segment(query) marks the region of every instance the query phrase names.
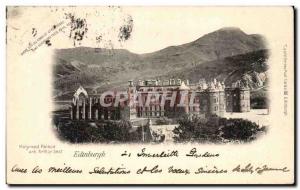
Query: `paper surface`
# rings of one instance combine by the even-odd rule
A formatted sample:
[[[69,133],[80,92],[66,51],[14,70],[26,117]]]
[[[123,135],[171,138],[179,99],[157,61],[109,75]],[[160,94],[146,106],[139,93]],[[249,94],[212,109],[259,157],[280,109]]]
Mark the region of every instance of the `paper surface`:
[[[21,7],[7,7],[7,127],[7,153],[6,164],[8,184],[294,184],[294,179],[294,11],[292,7],[82,7]],[[105,107],[100,103],[106,92],[111,92],[113,104],[118,92],[128,95],[146,94],[143,105],[130,104],[130,98],[116,106]],[[184,106],[167,107],[146,99],[153,93],[162,98],[164,92],[175,93],[175,102]],[[188,92],[186,98],[181,92]],[[185,104],[192,101],[195,105]]]

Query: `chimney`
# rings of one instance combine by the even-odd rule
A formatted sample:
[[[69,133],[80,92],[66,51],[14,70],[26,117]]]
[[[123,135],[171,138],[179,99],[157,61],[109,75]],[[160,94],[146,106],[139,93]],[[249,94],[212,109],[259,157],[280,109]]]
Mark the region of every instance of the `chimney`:
[[[207,83],[205,81],[202,86],[204,88],[202,89],[207,89],[208,87]]]
[[[157,79],[157,84],[158,86],[162,86],[162,81],[159,79]]]
[[[215,77],[213,80],[214,85],[218,84],[217,83],[217,81]]]
[[[175,85],[175,79],[171,79],[171,84],[174,85]]]
[[[133,85],[133,81],[131,80],[127,81],[129,82],[129,86],[132,87]]]
[[[186,85],[188,86],[189,84],[190,86],[188,78],[186,81]]]
[[[180,85],[181,85],[181,81],[182,83],[181,79],[177,79],[177,84]]]

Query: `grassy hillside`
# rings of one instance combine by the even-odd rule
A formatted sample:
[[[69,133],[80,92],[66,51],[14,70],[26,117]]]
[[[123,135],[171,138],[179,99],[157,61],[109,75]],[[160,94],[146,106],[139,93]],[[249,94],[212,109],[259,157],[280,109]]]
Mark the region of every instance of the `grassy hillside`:
[[[267,59],[269,55],[267,50],[260,50],[249,53],[228,57],[218,60],[206,62],[191,68],[184,69],[177,72],[170,72],[163,76],[165,78],[178,78],[189,79],[193,83],[199,82],[199,79],[206,79],[207,82],[215,78],[221,81],[224,81],[227,86],[239,80],[246,83],[246,80],[251,88],[257,88],[261,86],[266,80],[266,73],[268,69]]]
[[[126,50],[120,49],[107,49],[82,47],[67,49],[59,49],[56,51],[55,62],[53,69],[53,81],[54,85],[53,94],[54,98],[60,100],[69,99],[80,84],[89,90],[96,90],[100,93],[109,89],[125,89],[127,85],[127,80],[135,80],[152,78],[159,78],[163,79],[172,77],[177,78],[188,79],[193,82],[197,82],[200,78],[204,78],[208,80],[215,78],[223,80],[228,84],[238,80],[247,81],[255,88],[260,87],[266,80],[267,61],[268,55],[263,37],[259,35],[249,35],[236,28],[224,28],[208,34],[192,42],[177,46],[172,46],[152,53],[144,54],[135,54]]]

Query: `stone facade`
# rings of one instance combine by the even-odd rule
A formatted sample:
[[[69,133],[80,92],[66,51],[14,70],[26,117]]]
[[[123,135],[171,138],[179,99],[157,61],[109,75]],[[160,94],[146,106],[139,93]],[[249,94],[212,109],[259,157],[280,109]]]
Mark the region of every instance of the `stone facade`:
[[[203,79],[196,84],[189,84],[189,81],[183,81],[179,79],[171,79],[163,81],[157,80],[140,80],[135,83],[133,81],[129,81],[128,90],[124,94],[128,95],[128,99],[115,105],[116,99],[116,92],[106,95],[103,102],[107,104],[111,103],[112,105],[107,107],[103,107],[100,102],[100,98],[101,94],[93,93],[88,94],[86,90],[82,87],[78,88],[74,95],[72,104],[70,110],[71,119],[82,120],[130,120],[138,118],[153,118],[166,117],[171,118],[178,117],[184,114],[197,115],[204,117],[223,116],[225,112],[246,112],[250,111],[250,89],[246,87],[235,84],[230,87],[225,87],[224,83],[219,82],[214,79],[213,81],[206,83]],[[164,104],[161,103],[164,98]]]
[[[231,87],[225,88],[226,108],[226,112],[249,112],[250,110],[250,90],[248,86],[241,85],[240,83],[233,83]]]

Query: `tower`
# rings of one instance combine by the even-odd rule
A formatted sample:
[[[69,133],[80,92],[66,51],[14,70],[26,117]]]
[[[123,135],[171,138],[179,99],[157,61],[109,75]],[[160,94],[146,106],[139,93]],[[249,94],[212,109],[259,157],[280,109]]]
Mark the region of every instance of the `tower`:
[[[135,119],[137,116],[137,108],[135,100],[137,91],[136,92],[136,87],[134,85],[132,80],[127,81],[129,82],[128,91],[128,103],[127,105],[129,113],[128,112],[129,119]],[[125,110],[127,110],[126,108]]]
[[[226,103],[226,111],[229,112],[249,112],[250,110],[250,88],[247,86],[242,86],[240,83],[236,84],[233,83],[231,87],[225,89]]]
[[[208,105],[209,103],[208,108],[208,116],[219,115],[219,95],[217,87],[215,84],[215,80],[214,82],[211,82],[208,89]]]
[[[240,98],[239,96],[240,101],[239,104],[240,108],[240,112],[249,112],[250,110],[250,89],[247,87],[242,87],[240,88],[239,89],[240,94],[239,92]]]
[[[219,100],[219,114],[217,115],[221,116],[224,116],[225,108],[225,98],[224,85],[219,82],[218,83]]]
[[[177,81],[181,83],[178,89],[177,96],[178,94],[177,105],[176,114],[188,114],[189,112],[189,96],[190,88],[187,86],[186,86],[184,82],[179,81]]]

